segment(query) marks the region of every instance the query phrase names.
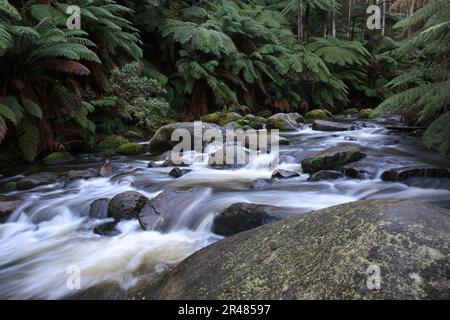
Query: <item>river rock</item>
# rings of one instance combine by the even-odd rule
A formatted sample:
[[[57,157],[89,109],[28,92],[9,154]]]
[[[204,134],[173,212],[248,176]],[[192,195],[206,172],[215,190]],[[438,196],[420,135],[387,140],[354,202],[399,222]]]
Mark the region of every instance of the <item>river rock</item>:
[[[169,172],[169,175],[175,178],[179,178],[192,171],[193,170],[185,169],[181,169],[177,167],[173,169]]]
[[[69,152],[53,152],[46,156],[42,161],[44,164],[48,165],[61,163],[68,162],[74,160],[74,159]]]
[[[272,174],[272,178],[279,178],[284,179],[288,178],[297,177],[301,175],[297,172],[291,170],[277,169]]]
[[[332,131],[330,132],[337,131],[346,131],[355,130],[359,127],[353,124],[345,124],[336,122],[321,120],[315,120],[312,126],[313,130],[322,131]]]
[[[293,114],[278,113],[268,118],[266,122],[267,129],[277,129],[281,131],[293,131],[299,129],[300,125],[297,121],[298,117]]]
[[[230,236],[234,234],[248,230],[286,218],[294,214],[300,214],[302,210],[291,208],[283,208],[272,206],[254,204],[244,203],[235,203],[217,215],[214,219],[212,227],[212,232],[224,236]]]
[[[122,220],[129,220],[137,217],[137,216],[148,202],[148,198],[138,192],[132,191],[127,191],[117,195],[110,201],[108,211],[109,215],[117,221]]]
[[[57,175],[51,172],[42,172],[40,173],[34,174],[21,179],[17,182],[16,186],[17,190],[28,190],[37,187],[37,186],[55,183],[57,179]]]
[[[95,227],[93,231],[94,233],[102,236],[111,237],[116,236],[120,234],[120,231],[116,229],[118,222],[114,221],[115,222],[110,222],[99,225]]]
[[[346,176],[353,179],[371,179],[375,177],[377,170],[377,169],[369,165],[362,163],[357,162],[355,163],[351,163],[346,165],[341,168],[342,173]]]
[[[333,115],[328,110],[320,109],[316,109],[310,111],[305,114],[305,119],[310,120],[317,120],[330,118]]]
[[[89,215],[90,218],[97,219],[103,219],[107,218],[109,209],[109,199],[105,198],[101,199],[98,199],[92,202],[90,206]]]
[[[180,142],[178,141],[171,141],[171,137],[173,132],[178,129],[185,129],[190,133],[191,137],[191,147],[193,150],[194,144],[194,122],[179,122],[175,123],[169,124],[158,129],[154,136],[152,138],[149,143],[149,152],[159,154],[172,149],[176,145]],[[203,133],[209,129],[215,129],[220,130],[223,135],[223,128],[215,124],[202,122],[202,127]]]
[[[450,178],[450,172],[447,168],[443,168],[428,166],[409,166],[405,167],[395,168],[385,171],[381,176],[382,180],[389,181],[394,181],[392,182],[398,181],[402,182],[408,179],[413,177],[432,178]]]
[[[195,199],[209,192],[210,188],[196,187],[169,187],[157,196],[149,201],[145,207],[142,210],[138,216],[139,223],[144,230],[149,230],[166,231],[170,225],[184,210],[190,206]]]
[[[99,176],[98,175],[98,170],[97,170],[90,168],[89,169],[83,170],[73,170],[69,171],[66,175],[66,180],[71,181],[81,179],[88,179]]]
[[[359,148],[349,145],[343,145],[334,147],[321,151],[312,154],[308,156],[301,162],[304,172],[311,174],[323,170],[330,170],[348,163],[354,162],[359,160],[365,156]]]
[[[133,143],[127,143],[120,146],[118,148],[116,152],[117,152],[117,154],[126,156],[137,155],[145,153],[143,146],[137,143],[131,142]]]
[[[328,170],[321,170],[311,175],[308,181],[314,182],[324,180],[334,180],[339,179],[343,177],[343,175],[342,173],[338,171]]]
[[[249,163],[250,152],[244,148],[240,146],[236,145],[226,145],[222,148],[221,148],[212,154],[208,160],[208,165],[217,168],[235,168],[242,167]]]
[[[3,223],[7,221],[12,212],[22,205],[24,201],[23,200],[22,198],[18,196],[14,196],[0,195],[0,223]]]
[[[427,204],[404,200],[367,200],[329,208],[293,217],[255,229],[240,233],[220,241],[197,252],[180,263],[163,283],[156,295],[157,299],[211,299],[234,300],[345,299],[450,299],[450,210]],[[379,290],[369,290],[367,283],[374,284],[370,277],[379,269],[381,285]]]

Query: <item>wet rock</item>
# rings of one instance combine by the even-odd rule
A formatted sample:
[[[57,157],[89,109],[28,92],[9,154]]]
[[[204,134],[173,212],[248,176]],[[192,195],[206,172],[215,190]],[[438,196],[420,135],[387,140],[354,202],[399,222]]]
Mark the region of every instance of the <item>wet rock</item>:
[[[0,195],[0,223],[3,223],[7,221],[12,212],[14,212],[17,208],[21,206],[24,202],[21,197],[17,196],[14,196]]]
[[[270,179],[259,179],[255,181],[253,181],[247,184],[247,188],[250,190],[259,190],[264,188],[268,186],[272,183],[272,180]]]
[[[221,118],[221,114],[219,112],[215,112],[201,117],[201,121],[208,123],[219,124],[219,122]]]
[[[103,219],[107,218],[109,209],[109,199],[105,198],[101,199],[98,199],[94,201],[90,204],[89,217],[95,219]]]
[[[301,175],[297,172],[289,170],[277,169],[272,174],[272,178],[277,178],[284,179],[288,178],[297,177]]]
[[[156,299],[211,299],[232,300],[259,299],[266,300],[311,299],[388,299],[450,299],[450,283],[447,278],[450,272],[450,211],[428,204],[402,200],[368,200],[328,208],[293,217],[231,236],[193,254],[178,265],[162,285]],[[379,290],[368,290],[367,281],[375,268],[380,268],[381,286]]]
[[[220,126],[224,126],[229,123],[232,122],[237,122],[243,118],[241,115],[235,112],[230,112],[223,115],[221,115],[218,123]]]
[[[447,168],[443,168],[428,166],[408,166],[406,167],[394,168],[386,171],[382,173],[381,179],[387,181],[391,181],[395,182],[398,181],[402,182],[408,179],[413,177],[432,178],[450,178],[450,172]]]
[[[234,234],[248,230],[286,218],[292,215],[302,213],[299,209],[276,207],[272,206],[244,203],[235,203],[217,215],[214,219],[212,227],[212,232],[224,236],[230,236]]]
[[[130,142],[125,138],[119,135],[109,135],[111,136],[106,136],[103,140],[102,139],[98,145],[98,150],[110,153],[114,153],[118,147],[119,148],[122,144],[123,145]]]
[[[249,163],[250,152],[244,148],[236,145],[227,145],[212,154],[208,160],[208,165],[217,168],[235,168],[242,167]]]
[[[355,163],[351,163],[346,165],[341,168],[342,173],[346,176],[353,179],[372,179],[376,176],[377,169],[369,165],[363,163],[359,163],[357,162]]]
[[[120,155],[124,155],[126,156],[133,155],[137,155],[145,153],[145,151],[143,147],[139,144],[135,143],[127,143],[122,145],[117,149],[116,153]]]
[[[117,195],[110,201],[108,211],[109,215],[117,221],[124,220],[128,220],[136,218],[137,216],[148,202],[149,200],[145,196],[138,192],[132,191],[127,191]]]
[[[297,117],[292,114],[278,113],[268,118],[266,123],[267,129],[277,129],[281,131],[293,131],[299,129],[301,125],[295,120],[299,117]]]
[[[116,229],[117,223],[119,222],[110,222],[108,223],[102,224],[94,228],[94,233],[99,235],[108,237],[112,237],[116,236],[120,234],[120,231]]]
[[[149,168],[152,168],[159,167],[159,166],[156,161],[152,161],[154,160],[150,161],[149,162],[147,167]]]
[[[356,125],[352,124],[345,124],[336,122],[321,120],[315,120],[313,123],[313,127],[312,125],[313,130],[322,131],[332,131],[330,132],[337,131],[347,131],[354,130],[358,129]]]
[[[301,162],[304,172],[311,174],[323,170],[330,170],[348,163],[354,162],[359,160],[365,156],[359,148],[349,145],[343,145],[320,151],[308,156]]]
[[[74,160],[74,159],[69,152],[53,152],[45,157],[42,161],[44,164],[48,165],[61,163],[68,162]]]
[[[190,134],[191,138],[191,147],[193,150],[194,144],[194,122],[180,122],[178,123],[173,123],[159,128],[155,134],[152,138],[149,143],[149,151],[155,154],[159,154],[172,149],[176,145],[180,142],[178,141],[171,141],[171,137],[173,132],[178,129],[183,129],[187,130]],[[209,129],[216,129],[223,133],[223,128],[215,124],[207,123],[203,122],[202,127],[203,133]]]
[[[362,109],[364,110],[360,110],[359,114],[358,112],[358,117],[362,119],[367,119],[376,117],[376,114],[374,110],[372,109]]]
[[[113,168],[112,165],[108,159],[107,159],[101,164],[100,168],[98,172],[98,176],[104,177],[108,177],[112,175]]]
[[[355,108],[350,108],[345,110],[339,113],[342,115],[351,115],[358,114],[359,112],[359,110]]]
[[[89,168],[91,169],[81,170],[73,170],[69,171],[66,175],[66,180],[71,181],[82,179],[88,179],[99,176],[98,175],[98,170],[93,169]]]
[[[169,187],[156,197],[150,200],[138,215],[138,219],[141,226],[144,230],[149,230],[166,231],[173,221],[175,221],[184,210],[189,207],[196,198],[206,195],[210,188],[194,187],[178,187],[180,188]]]
[[[323,120],[331,117],[332,115],[329,111],[322,109],[314,109],[316,110],[309,111],[309,112],[305,114],[305,119],[310,120]]]
[[[338,171],[328,170],[322,170],[313,174],[312,174],[308,180],[314,182],[324,180],[334,180],[339,179],[343,177],[343,175],[342,173]]]
[[[169,172],[169,175],[175,178],[179,178],[187,174],[193,170],[185,169],[181,169],[177,167],[173,169]]]
[[[168,158],[168,159],[164,161],[161,165],[161,167],[165,168],[169,167],[173,167],[177,166],[180,167],[186,167],[190,165],[190,163],[187,163],[187,159],[186,162],[184,159],[182,163],[176,163],[176,165],[172,159],[173,158]]]
[[[28,190],[34,188],[38,186],[55,183],[57,180],[57,175],[53,173],[49,172],[42,172],[40,173],[31,175],[20,180],[16,183],[16,186],[17,190]]]

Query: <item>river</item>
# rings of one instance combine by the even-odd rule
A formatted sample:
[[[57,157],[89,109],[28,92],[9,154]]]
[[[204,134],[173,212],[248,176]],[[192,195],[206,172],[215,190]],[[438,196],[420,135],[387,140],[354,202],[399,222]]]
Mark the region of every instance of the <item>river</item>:
[[[421,145],[418,138],[392,133],[385,129],[386,122],[370,122],[361,130],[341,132],[318,132],[305,125],[300,131],[284,133],[291,145],[280,147],[280,168],[301,172],[300,162],[307,154],[343,143],[358,145],[367,155],[361,162],[377,169],[374,178],[361,180],[345,178],[331,181],[309,182],[307,173],[294,178],[277,180],[256,186],[254,182],[272,178],[270,164],[275,154],[261,156],[241,169],[213,169],[204,162],[192,164],[190,173],[176,180],[167,174],[172,168],[147,168],[148,163],[153,157],[146,155],[135,157],[119,157],[111,159],[115,175],[111,177],[76,181],[66,184],[62,181],[23,192],[11,192],[7,195],[21,195],[26,199],[25,203],[12,214],[8,222],[0,225],[0,299],[120,298],[133,299],[147,299],[149,290],[170,268],[191,254],[222,238],[210,232],[214,215],[233,203],[244,202],[299,208],[299,213],[363,199],[381,198],[412,199],[450,207],[450,182],[446,179],[413,179],[406,184],[381,181],[380,176],[387,169],[399,166],[426,164],[449,168],[450,159],[427,151]],[[124,191],[137,191],[152,199],[170,185],[179,186],[201,185],[209,188],[196,198],[182,211],[168,233],[142,230],[137,220],[120,222],[117,228],[121,233],[112,237],[98,235],[93,232],[93,228],[111,220],[95,220],[88,217],[90,204],[98,198],[111,198]],[[98,168],[99,161],[81,160],[67,164],[41,167],[24,167],[8,170],[0,185],[15,176],[25,175],[37,170],[44,171],[65,172],[72,169]],[[80,270],[82,290],[76,290],[67,285],[69,266],[74,266]]]

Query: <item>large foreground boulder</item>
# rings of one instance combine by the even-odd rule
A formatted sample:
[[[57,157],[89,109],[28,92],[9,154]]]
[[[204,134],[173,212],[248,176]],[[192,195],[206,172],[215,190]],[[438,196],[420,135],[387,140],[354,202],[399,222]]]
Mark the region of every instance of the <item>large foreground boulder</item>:
[[[335,147],[320,151],[312,154],[305,158],[301,163],[304,172],[311,174],[323,170],[330,170],[343,165],[360,160],[362,158],[365,156],[360,149],[351,145],[343,145]]]
[[[219,235],[226,236],[230,236],[237,233],[256,228],[260,226],[281,220],[295,214],[301,214],[303,210],[294,208],[287,208],[264,205],[244,203],[235,203],[217,215],[214,219],[212,227],[213,232]]]
[[[210,189],[202,187],[169,187],[157,196],[151,199],[138,215],[138,219],[141,226],[144,230],[148,230],[167,231],[173,222],[192,204],[194,200],[208,193]]]
[[[190,256],[174,269],[156,295],[160,299],[374,299],[450,299],[450,211],[436,206],[405,200],[368,200],[325,209],[290,218],[224,239]]]
[[[172,135],[173,132],[178,129],[183,129],[187,130],[190,134],[191,138],[191,147],[194,148],[194,122],[180,122],[176,123],[169,124],[158,129],[154,136],[152,138],[149,143],[149,151],[152,153],[158,154],[162,153],[166,151],[172,150],[173,147],[179,143],[179,141],[171,141]],[[215,124],[202,122],[202,129],[203,133],[209,129],[216,129],[220,130],[223,135],[223,128]]]

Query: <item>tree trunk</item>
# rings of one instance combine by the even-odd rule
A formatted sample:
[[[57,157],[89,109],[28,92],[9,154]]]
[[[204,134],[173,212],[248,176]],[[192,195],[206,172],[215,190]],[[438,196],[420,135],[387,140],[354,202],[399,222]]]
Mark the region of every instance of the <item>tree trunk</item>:
[[[386,13],[386,0],[383,1],[382,12],[382,20],[381,33],[383,37],[385,34],[385,29]]]
[[[187,113],[186,120],[189,121],[199,120],[202,116],[207,114],[208,112],[207,99],[205,87],[203,81],[198,81],[196,84],[192,94],[192,98],[190,107]]]
[[[303,43],[304,39],[304,35],[303,16],[303,0],[297,0],[297,19],[298,37],[298,42]]]
[[[352,21],[351,17],[352,7],[352,0],[348,0],[348,14],[347,19],[348,17],[348,37],[349,41],[351,39]]]
[[[335,37],[336,37],[336,14],[334,11],[332,14],[332,27],[331,25],[332,32],[332,36]]]

